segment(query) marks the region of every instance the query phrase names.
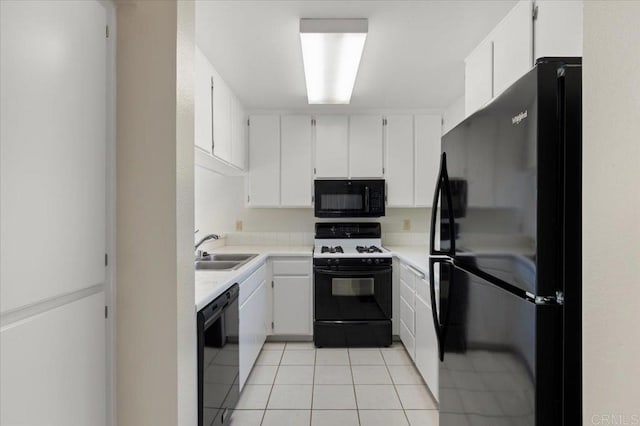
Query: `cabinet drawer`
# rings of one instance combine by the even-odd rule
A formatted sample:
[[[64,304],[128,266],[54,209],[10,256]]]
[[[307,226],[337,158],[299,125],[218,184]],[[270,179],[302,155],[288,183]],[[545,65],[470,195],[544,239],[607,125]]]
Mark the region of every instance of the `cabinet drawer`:
[[[239,302],[240,307],[247,299],[260,285],[266,278],[266,269],[264,264],[246,279],[240,283]]]
[[[423,279],[417,279],[416,282],[415,293],[417,297],[420,297],[430,308],[431,304],[430,285],[428,278]]]
[[[409,269],[408,265],[404,263],[400,263],[400,277],[413,291],[414,287],[414,276],[413,272]]]
[[[409,305],[412,309],[415,305],[415,293],[401,278],[400,283],[400,295]]]
[[[415,313],[414,309],[410,306],[407,301],[402,298],[400,300],[400,316],[401,322],[405,324],[405,325],[412,334],[415,334]]]
[[[411,358],[411,359],[415,361],[415,339],[414,335],[410,332],[406,326],[403,321],[400,321],[400,338]]]
[[[294,275],[298,276],[305,275],[303,276],[310,275],[311,267],[310,260],[307,259],[303,260],[273,260],[273,275]]]

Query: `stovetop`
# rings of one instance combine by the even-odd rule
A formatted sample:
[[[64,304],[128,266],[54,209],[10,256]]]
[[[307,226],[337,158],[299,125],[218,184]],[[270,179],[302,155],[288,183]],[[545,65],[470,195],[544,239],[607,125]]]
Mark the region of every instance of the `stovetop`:
[[[392,253],[382,247],[379,239],[372,239],[372,241],[366,241],[360,240],[356,243],[350,240],[336,240],[316,239],[314,249],[314,258],[322,258],[382,258],[391,257]]]

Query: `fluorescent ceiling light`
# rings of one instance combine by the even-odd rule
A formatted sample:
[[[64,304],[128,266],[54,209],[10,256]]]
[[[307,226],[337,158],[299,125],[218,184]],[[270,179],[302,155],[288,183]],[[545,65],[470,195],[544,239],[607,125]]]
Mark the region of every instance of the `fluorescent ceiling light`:
[[[368,19],[300,19],[300,33],[308,101],[309,104],[349,104],[351,97],[368,30]]]

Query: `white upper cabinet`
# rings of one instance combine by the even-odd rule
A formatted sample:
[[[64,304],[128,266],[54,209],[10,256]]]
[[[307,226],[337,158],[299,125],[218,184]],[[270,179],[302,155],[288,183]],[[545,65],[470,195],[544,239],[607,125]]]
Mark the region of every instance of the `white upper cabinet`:
[[[194,133],[196,152],[196,164],[213,170],[223,174],[238,174],[239,170],[245,170],[247,166],[247,117],[242,105],[215,69],[204,53],[196,45],[195,60],[194,108]]]
[[[249,161],[248,184],[248,205],[254,207],[276,207],[280,205],[280,117],[276,115],[255,115],[250,117],[249,136]]]
[[[194,120],[195,124],[194,133],[196,147],[210,154],[212,153],[212,94],[211,90],[213,69],[201,50],[196,46],[195,57],[194,110]]]
[[[480,108],[493,98],[493,42],[490,40],[485,40],[465,59],[465,111],[467,116]]]
[[[231,163],[240,169],[245,170],[247,161],[247,116],[244,109],[238,99],[232,95],[231,102]]]
[[[440,115],[417,115],[414,117],[415,135],[415,157],[414,161],[415,173],[415,192],[414,196],[415,206],[422,207],[431,207],[433,195],[439,169],[439,163],[441,147],[442,120]]]
[[[281,205],[288,207],[310,207],[312,203],[312,135],[311,116],[304,115],[281,116]]]
[[[231,93],[228,87],[214,69],[213,74],[213,86],[212,90],[213,96],[213,155],[227,162],[232,162],[231,153]]]
[[[583,1],[577,1],[540,0],[535,2],[536,10],[536,18],[534,22],[534,58],[547,57],[555,57],[582,56],[583,36]]]
[[[348,116],[344,115],[320,115],[315,118],[316,126],[315,161],[315,178],[348,178]]]
[[[385,176],[387,185],[387,205],[390,207],[412,207],[414,204],[414,140],[413,115],[393,115],[386,118],[386,154],[387,163]]]
[[[518,79],[530,70],[532,66],[533,50],[533,6],[531,0],[521,0],[500,23],[493,32],[493,97],[497,96]]]
[[[381,115],[351,115],[349,119],[349,174],[351,178],[381,178],[383,175],[383,128]]]

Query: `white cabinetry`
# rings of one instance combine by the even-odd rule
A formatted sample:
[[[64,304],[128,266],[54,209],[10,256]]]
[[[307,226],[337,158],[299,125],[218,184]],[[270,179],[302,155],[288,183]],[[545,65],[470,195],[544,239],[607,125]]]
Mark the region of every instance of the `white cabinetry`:
[[[493,45],[493,97],[497,96],[501,93],[519,78],[528,72],[532,68],[533,48],[533,8],[531,0],[521,0],[500,23],[492,33]]]
[[[483,106],[493,98],[493,42],[489,39],[485,39],[465,60],[465,111],[467,116]]]
[[[415,301],[414,276],[407,264],[401,262],[400,267],[400,338],[411,358],[415,361]]]
[[[555,57],[582,56],[583,36],[583,1],[579,0],[570,1],[554,0],[535,1],[536,17],[534,21],[534,58],[547,57]]]
[[[320,115],[315,117],[316,129],[315,158],[315,178],[348,178],[348,116],[344,115]]]
[[[247,116],[245,111],[238,99],[234,96],[232,96],[231,101],[231,163],[243,170],[246,170],[247,156]]]
[[[195,147],[203,153],[210,154],[204,156],[196,151],[196,164],[203,166],[224,174],[233,174],[230,170],[246,170],[246,147],[247,143],[246,126],[246,114],[241,104],[203,52],[196,45],[195,58],[194,107],[194,129]]]
[[[311,117],[306,115],[281,116],[281,205],[288,207],[310,207],[312,203],[312,187],[313,183],[312,174],[312,125]]]
[[[250,118],[249,135],[249,162],[248,185],[248,205],[254,207],[277,207],[280,203],[280,117],[276,115],[255,115]]]
[[[392,115],[386,117],[386,153],[387,163],[386,168],[387,198],[387,205],[390,207],[412,207],[414,204],[414,146],[413,115]]]
[[[272,263],[273,273],[273,335],[312,335],[312,290],[311,263],[309,258],[293,258],[275,258]]]
[[[418,369],[437,401],[438,397],[439,363],[438,352],[438,344],[434,326],[431,306],[431,304],[418,295],[416,295],[415,304],[416,331],[415,334],[415,362]],[[426,285],[422,280],[417,285],[422,286]]]
[[[351,178],[381,178],[383,175],[383,125],[382,116],[378,115],[350,115],[349,120],[349,174]]]
[[[212,154],[212,145],[213,141],[212,128],[212,82],[213,68],[201,50],[196,46],[195,55],[194,110],[194,135],[196,148],[200,149],[209,154]]]
[[[414,205],[420,207],[430,207],[432,204],[432,199],[439,169],[439,161],[441,149],[442,120],[439,115],[417,115],[414,117],[415,139],[415,153],[414,166],[415,170],[414,179]]]
[[[263,265],[247,279],[240,284],[239,307],[239,357],[240,361],[239,370],[239,377],[240,389],[242,389],[260,352],[266,338],[267,332],[266,322],[267,306],[266,275],[266,267]]]

